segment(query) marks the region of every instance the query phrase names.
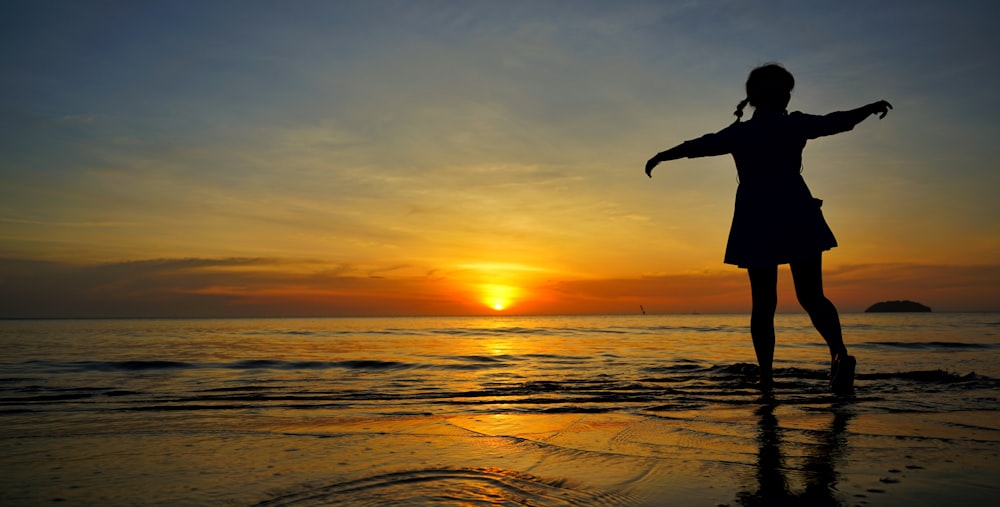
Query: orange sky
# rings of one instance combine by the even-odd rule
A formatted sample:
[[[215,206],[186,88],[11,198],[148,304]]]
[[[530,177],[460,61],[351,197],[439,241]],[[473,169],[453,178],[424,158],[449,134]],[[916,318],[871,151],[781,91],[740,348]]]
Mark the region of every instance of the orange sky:
[[[79,266],[45,261],[3,262],[4,291],[17,294],[17,298],[4,294],[4,313],[24,317],[141,317],[438,315],[639,313],[641,304],[648,313],[743,312],[749,311],[749,290],[744,271],[734,268],[710,272],[625,278],[555,279],[504,277],[494,278],[442,273],[416,277],[357,276],[316,264],[291,265],[272,259],[180,259]],[[837,267],[826,272],[826,292],[845,311],[861,311],[873,301],[899,299],[900,294],[911,295],[938,311],[992,311],[1000,269],[995,266],[971,266],[963,268],[929,265],[857,265]],[[781,272],[779,311],[798,311],[787,270]],[[489,279],[503,283],[479,283],[479,279]],[[499,312],[492,306],[502,304]]]
[[[746,312],[750,300],[744,271],[721,264],[737,181],[731,157],[676,161],[660,167],[651,181],[641,172],[644,161],[655,152],[728,125],[750,68],[780,60],[797,78],[790,109],[822,113],[888,98],[896,107],[885,120],[867,120],[851,132],[809,143],[802,171],[841,245],[824,256],[827,292],[842,311],[859,311],[881,299],[914,299],[941,311],[1000,311],[999,136],[1000,99],[989,87],[1000,68],[995,31],[977,9],[935,3],[889,2],[772,7],[735,3],[574,2],[572,10],[537,2],[460,3],[419,1],[396,5],[350,1],[282,8],[266,3],[242,3],[237,17],[224,1],[195,6],[107,4],[101,10],[80,6],[3,8],[11,26],[0,35],[5,54],[0,89],[0,317],[58,317],[540,314],[670,312]],[[787,270],[781,271],[780,311],[797,311]]]

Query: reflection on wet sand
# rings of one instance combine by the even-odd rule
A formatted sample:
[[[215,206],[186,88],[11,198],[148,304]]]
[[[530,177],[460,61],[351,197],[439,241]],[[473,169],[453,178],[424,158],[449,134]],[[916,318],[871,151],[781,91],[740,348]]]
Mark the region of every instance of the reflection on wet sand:
[[[782,430],[775,415],[776,402],[771,397],[764,397],[755,413],[758,417],[758,437],[759,450],[756,465],[756,491],[745,491],[738,493],[738,502],[745,506],[840,506],[844,504],[838,496],[837,487],[839,476],[835,466],[843,458],[847,445],[847,425],[855,414],[844,404],[836,404],[831,407],[832,419],[828,428],[814,432],[817,436],[815,444],[807,447],[813,451],[808,453],[802,466],[797,472],[802,474],[804,485],[803,489],[794,488],[787,474],[792,468],[787,466],[782,451]],[[805,447],[798,443],[796,447]]]

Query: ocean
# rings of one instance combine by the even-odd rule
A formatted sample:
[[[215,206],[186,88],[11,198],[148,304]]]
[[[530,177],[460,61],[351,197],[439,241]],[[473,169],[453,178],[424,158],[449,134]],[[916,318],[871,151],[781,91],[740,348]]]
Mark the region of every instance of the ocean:
[[[933,505],[939,500],[981,502],[1000,494],[1000,314],[842,314],[845,340],[859,362],[854,395],[834,396],[828,390],[829,352],[805,315],[778,315],[774,394],[766,397],[755,388],[756,367],[746,315],[697,315],[145,320],[0,320],[0,492],[2,505],[761,505]]]

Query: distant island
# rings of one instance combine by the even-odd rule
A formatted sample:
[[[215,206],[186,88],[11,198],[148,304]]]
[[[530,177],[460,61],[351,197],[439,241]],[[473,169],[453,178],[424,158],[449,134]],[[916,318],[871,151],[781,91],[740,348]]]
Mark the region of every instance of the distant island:
[[[899,301],[885,301],[876,303],[872,305],[865,310],[866,313],[878,313],[901,312],[931,312],[931,308],[920,303],[907,300]]]

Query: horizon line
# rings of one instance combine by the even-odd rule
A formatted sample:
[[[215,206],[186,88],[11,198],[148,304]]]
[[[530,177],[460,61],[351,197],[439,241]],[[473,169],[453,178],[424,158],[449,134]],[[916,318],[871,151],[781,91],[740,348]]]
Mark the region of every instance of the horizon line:
[[[268,315],[256,316],[238,315],[198,316],[62,316],[36,317],[0,316],[0,321],[83,320],[221,320],[266,319],[368,319],[391,318],[494,318],[515,317],[519,318],[540,317],[625,317],[629,316],[644,317],[671,316],[705,316],[746,315],[749,319],[749,312],[712,312],[688,312],[638,313],[573,313],[535,314],[529,313],[515,314],[496,313],[466,314],[438,314],[418,315],[414,314],[356,315]],[[1000,313],[1000,310],[961,310],[918,312],[869,312],[863,311],[840,311],[841,315],[873,314],[877,315],[930,314],[981,314]],[[807,315],[804,310],[797,311],[778,311],[775,315]]]

